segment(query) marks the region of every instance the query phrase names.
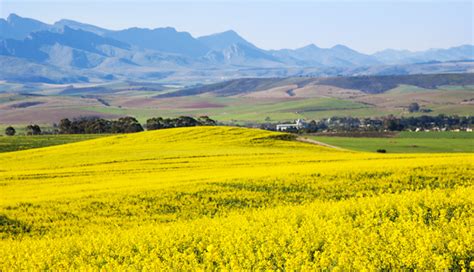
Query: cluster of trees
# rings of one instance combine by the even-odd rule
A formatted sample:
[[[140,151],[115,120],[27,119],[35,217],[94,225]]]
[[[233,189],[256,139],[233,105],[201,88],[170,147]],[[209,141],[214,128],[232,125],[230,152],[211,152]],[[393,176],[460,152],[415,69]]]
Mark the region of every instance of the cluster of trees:
[[[61,120],[58,126],[59,133],[64,134],[102,134],[125,133],[129,133],[140,132],[144,130],[142,126],[135,118],[131,117],[124,117],[117,120],[109,120],[93,117],[89,117],[85,118],[80,118],[72,120],[66,119]]]
[[[117,120],[109,120],[98,118],[82,118],[73,120],[65,119],[61,120],[58,126],[59,133],[66,134],[96,134],[107,133],[111,134],[118,133],[129,133],[140,132],[144,130],[143,126],[133,117],[124,117]],[[215,121],[206,116],[203,116],[196,119],[186,116],[182,116],[177,118],[164,118],[160,117],[148,119],[145,126],[147,130],[152,130],[168,128],[197,126],[210,125],[216,125]]]
[[[427,108],[422,108],[418,103],[414,102],[415,103],[410,103],[407,108],[408,112],[413,113],[417,112],[421,112],[425,113],[432,112],[432,110]]]
[[[155,130],[160,129],[180,127],[203,126],[213,126],[217,124],[215,120],[213,120],[207,116],[201,116],[196,119],[188,116],[182,116],[177,118],[164,118],[160,117],[148,119],[146,122],[146,126],[147,130]]]
[[[41,128],[37,125],[35,124],[31,124],[26,127],[26,134],[29,135],[38,135],[42,134]],[[5,130],[5,135],[9,136],[13,136],[16,134],[16,130],[14,127],[10,126],[8,126]]]
[[[53,131],[49,131],[45,133],[52,134],[104,134],[127,133],[131,133],[144,131],[144,127],[133,117],[124,117],[117,120],[108,120],[96,117],[82,117],[71,120],[66,118],[61,120],[57,126],[55,123]],[[207,116],[201,116],[196,119],[188,116],[181,116],[177,118],[164,118],[160,117],[148,119],[145,126],[147,130],[153,130],[179,127],[202,126],[213,126],[217,124],[215,120],[213,120]],[[34,123],[26,127],[26,135],[39,135],[43,133],[40,127]],[[5,135],[12,136],[16,134],[16,130],[11,125],[5,129]]]
[[[384,129],[392,131],[413,130],[448,130],[463,129],[472,128],[474,125],[474,116],[453,116],[439,115],[437,116],[421,116],[417,117],[397,118],[391,117],[384,119]]]
[[[390,116],[378,118],[366,118],[344,117],[334,117],[317,120],[313,120],[307,123],[305,127],[297,132],[304,132],[308,133],[325,131],[338,132],[352,132],[359,131],[363,132],[378,131],[398,131],[409,130],[413,131],[418,130],[451,130],[472,128],[474,125],[474,116],[453,116],[439,115],[437,116],[401,117]],[[262,124],[261,128],[273,130],[277,129],[275,124]]]

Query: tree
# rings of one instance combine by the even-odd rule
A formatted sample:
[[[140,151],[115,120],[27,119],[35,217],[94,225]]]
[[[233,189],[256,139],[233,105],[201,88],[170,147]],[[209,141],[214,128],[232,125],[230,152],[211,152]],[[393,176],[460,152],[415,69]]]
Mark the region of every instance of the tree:
[[[164,128],[164,125],[163,118],[159,117],[157,118],[151,118],[146,121],[146,126],[147,130],[155,130]]]
[[[128,133],[139,132],[143,131],[143,128],[139,122],[133,117],[123,117],[116,120],[118,121],[113,121],[111,125],[111,129],[112,133]]]
[[[217,124],[215,120],[212,119],[207,116],[199,116],[197,120],[200,125],[207,126],[215,126]]]
[[[16,130],[11,126],[7,127],[5,130],[5,134],[8,136],[14,136],[16,134]]]
[[[180,116],[179,118],[175,119],[175,127],[188,127],[195,126],[199,125],[198,121],[195,119],[191,117],[187,116]]]
[[[41,130],[39,126],[35,124],[30,124],[32,125],[28,125],[26,128],[27,135],[39,135],[41,134]]]
[[[398,119],[392,116],[388,116],[388,117],[384,119],[384,129],[388,130],[389,131],[399,131],[403,130],[403,125],[400,124],[400,119]]]
[[[86,123],[84,128],[84,132],[90,134],[97,134],[106,133],[110,131],[111,123],[110,121],[102,119],[95,119],[97,120],[92,120]]]
[[[68,118],[60,120],[59,127],[59,132],[62,134],[70,134],[75,133],[72,130],[72,123]]]
[[[418,103],[414,102],[415,103],[411,103],[408,107],[408,110],[410,113],[417,112],[420,110],[420,107]]]

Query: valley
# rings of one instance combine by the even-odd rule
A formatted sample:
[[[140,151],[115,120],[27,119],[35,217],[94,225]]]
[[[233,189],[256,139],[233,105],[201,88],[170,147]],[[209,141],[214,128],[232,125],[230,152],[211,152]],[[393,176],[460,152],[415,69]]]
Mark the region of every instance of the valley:
[[[48,127],[64,118],[73,118],[91,116],[113,119],[123,116],[134,116],[143,123],[147,118],[159,116],[166,117],[207,115],[216,120],[228,124],[257,124],[267,122],[271,123],[303,119],[310,120],[340,116],[366,117],[435,115],[442,114],[463,116],[472,114],[474,95],[474,74],[447,74],[436,76],[438,81],[433,81],[432,76],[401,76],[337,78],[299,78],[263,79],[251,78],[227,81],[213,84],[189,86],[144,82],[114,82],[103,84],[58,85],[46,84],[15,85],[3,83],[3,90],[0,94],[0,125],[22,125],[34,122]],[[421,107],[421,111],[412,113],[407,110],[409,103],[417,102]]]

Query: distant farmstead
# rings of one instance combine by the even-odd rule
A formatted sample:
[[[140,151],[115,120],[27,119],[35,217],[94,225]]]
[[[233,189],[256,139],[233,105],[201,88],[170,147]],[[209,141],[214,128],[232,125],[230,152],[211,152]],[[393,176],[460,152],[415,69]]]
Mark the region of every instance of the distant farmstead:
[[[280,124],[276,126],[276,130],[279,131],[297,130],[299,130],[305,128],[307,124],[303,119],[299,119],[295,121],[297,122],[293,124]]]

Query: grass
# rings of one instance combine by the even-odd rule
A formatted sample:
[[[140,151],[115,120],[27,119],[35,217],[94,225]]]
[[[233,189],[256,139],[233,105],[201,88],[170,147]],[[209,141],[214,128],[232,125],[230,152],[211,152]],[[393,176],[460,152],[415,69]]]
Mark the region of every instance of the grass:
[[[98,138],[106,136],[107,135],[95,134],[85,134],[83,135],[48,135],[26,136],[0,136],[0,153],[17,151],[59,145],[82,141],[87,140]]]
[[[399,95],[397,94],[414,93],[418,93],[431,92],[436,91],[436,90],[419,87],[411,85],[404,85],[402,84],[397,87],[386,92],[384,93],[387,94],[394,94]]]
[[[291,120],[308,116],[323,115],[328,112],[341,111],[347,111],[365,109],[369,108],[365,104],[333,98],[316,98],[312,99],[301,99],[276,103],[269,103],[252,105],[242,108],[231,109],[226,115],[217,115],[215,119],[222,118],[225,120],[253,121],[263,121],[267,117],[273,120]]]
[[[399,138],[421,138],[426,139],[424,138],[433,139],[467,139],[474,140],[474,133],[470,132],[462,131],[458,132],[454,131],[442,131],[418,132],[402,131],[396,136]]]
[[[333,137],[309,136],[309,138],[346,149],[358,151],[375,152],[379,149],[383,149],[390,153],[440,153],[455,152],[474,152],[474,133],[466,132],[402,132],[397,137],[391,138],[368,138],[362,137],[358,138],[352,137]]]
[[[402,86],[386,93],[368,96],[375,100],[368,99],[368,103],[364,103],[349,99],[327,98],[292,98],[284,100],[273,98],[212,97],[181,97],[170,100],[166,103],[158,101],[156,106],[139,108],[131,107],[84,107],[83,110],[91,110],[100,113],[132,115],[143,121],[153,116],[173,117],[184,115],[198,116],[207,115],[222,122],[240,123],[253,122],[263,122],[267,119],[282,122],[301,118],[309,120],[333,117],[334,116],[377,117],[389,115],[402,116],[437,115],[441,113],[463,115],[472,115],[472,105],[458,103],[470,95],[468,91],[464,89],[449,91],[424,89],[411,86]],[[404,108],[414,101],[419,101],[424,107],[433,110],[428,113],[408,113]],[[197,108],[187,107],[186,105],[204,102],[219,104],[223,107]],[[421,96],[426,94],[430,96],[423,99]]]
[[[218,97],[206,96],[157,99],[152,97],[157,92],[139,92],[133,91],[107,95],[102,97],[112,105],[108,107],[77,97],[41,97],[42,101],[47,99],[48,103],[25,109],[8,109],[8,111],[18,111],[23,110],[33,117],[30,122],[34,122],[34,118],[49,110],[57,110],[63,107],[79,116],[84,111],[84,115],[97,113],[97,115],[105,114],[117,117],[124,115],[135,116],[142,124],[149,118],[158,116],[167,117],[176,117],[182,115],[198,116],[207,115],[219,121],[233,124],[256,123],[266,122],[268,118],[273,122],[285,122],[300,118],[309,120],[326,118],[335,116],[376,117],[391,115],[401,116],[437,115],[443,113],[449,115],[473,115],[472,106],[461,101],[472,98],[473,86],[443,86],[438,89],[424,89],[419,87],[407,85],[400,86],[381,94],[366,95],[361,97],[339,98],[320,97],[316,98],[259,98],[237,97]],[[0,97],[0,105],[5,105],[14,101],[37,101],[39,97],[31,97],[3,93]],[[413,102],[418,102],[423,108],[433,110],[430,112],[408,113],[406,107]],[[205,103],[220,105],[219,107],[201,107],[197,105]],[[16,121],[21,115],[17,117],[9,117],[8,122],[18,123],[26,121]],[[60,121],[51,119],[50,124]],[[63,101],[67,101],[68,106],[64,106]],[[122,84],[111,87],[120,88]],[[142,102],[143,98],[147,102]]]
[[[72,270],[97,271],[147,270],[160,271],[270,271],[365,270],[460,270],[471,265],[473,247],[472,222],[473,167],[470,154],[383,154],[343,151],[294,141],[286,134],[260,130],[229,127],[195,127],[160,130],[113,136],[46,148],[0,154],[0,271]]]
[[[166,117],[176,117],[182,115],[190,115],[194,116],[207,115],[219,121],[226,122],[263,122],[268,117],[274,121],[287,121],[300,118],[328,117],[336,115],[339,112],[350,114],[354,111],[367,115],[371,115],[370,106],[362,103],[334,98],[324,98],[294,99],[283,100],[279,99],[252,99],[248,98],[192,97],[186,97],[184,98],[176,98],[173,104],[178,105],[175,109],[155,107],[157,108],[122,108],[110,107],[106,108],[98,107],[85,107],[82,109],[104,113],[125,115],[130,114],[136,117],[139,121],[144,122],[147,118],[159,116]],[[191,103],[204,102],[202,101],[223,105],[223,107],[209,108],[184,108],[179,106]]]

